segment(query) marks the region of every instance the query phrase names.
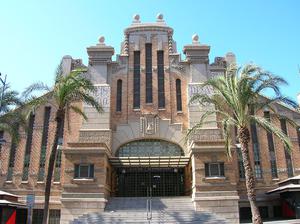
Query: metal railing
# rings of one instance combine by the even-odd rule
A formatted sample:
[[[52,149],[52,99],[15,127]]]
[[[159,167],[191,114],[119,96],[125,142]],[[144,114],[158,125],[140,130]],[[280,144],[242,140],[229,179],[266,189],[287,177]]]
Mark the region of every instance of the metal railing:
[[[147,219],[149,223],[151,223],[152,217],[152,189],[151,187],[147,187],[147,205],[146,203],[147,211]]]

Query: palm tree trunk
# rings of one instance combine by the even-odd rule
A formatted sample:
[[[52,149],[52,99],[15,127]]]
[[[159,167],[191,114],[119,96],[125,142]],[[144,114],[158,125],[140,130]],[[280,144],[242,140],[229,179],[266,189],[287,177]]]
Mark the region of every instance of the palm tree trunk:
[[[255,180],[252,169],[250,161],[249,153],[248,148],[248,144],[250,140],[250,136],[249,129],[246,127],[242,128],[239,128],[238,133],[239,137],[239,141],[241,145],[241,149],[244,168],[245,170],[246,186],[248,198],[251,207],[252,217],[252,223],[257,224],[262,224],[262,222],[259,210],[256,203],[255,184]]]
[[[42,224],[46,224],[48,223],[49,203],[51,187],[52,178],[54,169],[54,167],[56,156],[59,135],[62,130],[63,126],[64,112],[63,110],[58,110],[56,114],[56,128],[54,140],[51,151],[49,161],[47,176],[45,190],[45,200],[44,205],[43,220]]]

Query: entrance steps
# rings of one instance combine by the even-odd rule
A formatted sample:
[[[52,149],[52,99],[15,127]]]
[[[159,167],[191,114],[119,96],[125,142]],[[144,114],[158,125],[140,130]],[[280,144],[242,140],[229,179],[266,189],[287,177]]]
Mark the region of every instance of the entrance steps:
[[[224,224],[228,222],[212,213],[206,212],[196,212],[190,197],[152,197],[152,218],[150,222],[147,219],[147,211],[146,204],[147,198],[139,197],[112,197],[107,204],[104,212],[86,214],[74,220],[71,224],[98,224],[105,223],[109,224],[134,223],[169,224],[181,223],[190,224],[198,224],[202,223],[209,224]]]

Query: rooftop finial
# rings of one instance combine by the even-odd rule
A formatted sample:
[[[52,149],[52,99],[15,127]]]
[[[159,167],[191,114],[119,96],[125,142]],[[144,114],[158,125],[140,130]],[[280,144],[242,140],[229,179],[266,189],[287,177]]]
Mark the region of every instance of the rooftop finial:
[[[100,36],[98,40],[99,40],[99,44],[104,45],[105,43],[104,44],[105,40],[105,37],[104,36]]]
[[[199,44],[199,38],[198,34],[194,34],[192,37],[192,43],[195,44]]]
[[[140,23],[140,15],[138,14],[134,14],[133,18],[133,22],[136,23]]]
[[[157,22],[163,22],[163,14],[162,13],[158,13],[156,19],[157,17]]]

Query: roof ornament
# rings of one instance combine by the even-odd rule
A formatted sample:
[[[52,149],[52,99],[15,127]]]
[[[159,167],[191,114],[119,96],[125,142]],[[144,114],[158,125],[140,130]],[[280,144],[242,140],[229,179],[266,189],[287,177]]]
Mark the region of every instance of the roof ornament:
[[[140,15],[138,14],[134,14],[133,19],[133,23],[140,23]]]
[[[156,17],[157,18],[157,22],[164,22],[163,18],[163,14],[162,13],[158,13]]]
[[[100,36],[98,40],[100,42],[96,45],[103,45],[101,46],[105,45],[105,37],[104,36]]]
[[[200,44],[199,39],[199,38],[198,34],[194,34],[192,37],[192,44]]]

